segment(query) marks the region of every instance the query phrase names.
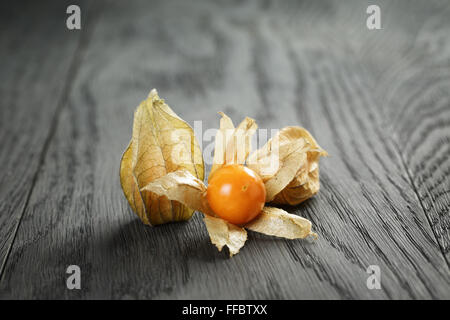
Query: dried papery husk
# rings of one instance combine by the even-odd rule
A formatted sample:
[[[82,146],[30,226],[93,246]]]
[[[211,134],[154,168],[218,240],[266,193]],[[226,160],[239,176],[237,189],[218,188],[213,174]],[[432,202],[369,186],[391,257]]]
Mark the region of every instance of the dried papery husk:
[[[266,186],[266,202],[295,205],[311,197],[318,192],[320,187],[319,178],[319,157],[327,155],[326,151],[321,148],[312,136],[306,129],[299,127],[285,127],[273,138],[268,141],[264,146],[253,153],[248,158],[247,165],[261,176]]]
[[[295,128],[286,128],[282,130],[262,148],[255,152],[247,158],[251,151],[250,139],[257,127],[254,119],[246,118],[235,130],[231,119],[221,112],[222,117],[220,121],[220,127],[216,136],[213,166],[209,178],[213,175],[216,170],[227,164],[245,164],[259,174],[265,183],[267,197],[266,200],[271,201],[287,187],[297,174],[302,172],[302,166],[307,172],[308,152],[315,149],[320,149],[307,132],[300,132]],[[311,222],[304,218],[290,214],[281,209],[269,207],[265,207],[255,219],[243,226],[236,226],[218,217],[206,214],[204,219],[211,240],[221,252],[224,245],[229,246],[230,256],[239,252],[240,248],[244,245],[247,238],[247,234],[244,228],[269,235],[291,239],[304,238],[309,236],[318,237],[315,233],[311,231]]]
[[[230,223],[220,218],[215,217],[207,215],[204,216],[204,221],[212,243],[215,244],[220,252],[225,245],[229,248],[230,257],[239,252],[244,245],[247,238],[247,233],[245,229],[239,226]]]
[[[287,140],[280,134],[269,140],[267,144],[249,157],[247,164],[248,167],[260,175],[265,185],[266,191],[266,202],[272,201],[276,195],[282,191],[292,180],[301,167],[305,165],[307,157],[307,150],[310,148],[305,139]]]
[[[225,165],[234,164],[244,164],[248,156],[251,152],[251,140],[252,136],[256,131],[257,125],[254,119],[247,117],[235,128],[230,118],[220,111],[222,117],[220,121],[220,127],[216,135],[215,142],[215,148],[213,162],[211,170],[208,179],[210,179],[216,170]]]
[[[208,204],[206,197],[206,192],[207,188],[203,182],[194,176],[187,170],[178,170],[153,181],[146,185],[141,191],[151,191],[159,196],[163,196],[180,203],[191,209],[202,212],[208,215],[214,215]]]
[[[239,252],[239,250],[244,244],[247,238],[246,230],[241,227],[232,224],[220,218],[216,217],[210,208],[206,198],[206,187],[203,182],[198,179],[189,172],[185,170],[180,170],[168,174],[151,182],[141,189],[143,191],[150,191],[160,196],[166,197],[170,200],[174,200],[194,210],[200,211],[205,214],[204,221],[212,243],[221,251],[224,246],[228,247],[231,256]]]
[[[215,171],[224,165],[226,161],[225,157],[226,153],[227,145],[230,139],[230,137],[233,133],[235,128],[233,123],[231,119],[222,112],[218,112],[222,116],[220,120],[219,128],[216,134],[215,141],[213,162],[211,170],[208,179],[210,178]]]
[[[244,164],[247,158],[251,151],[251,139],[252,135],[256,132],[257,125],[254,119],[247,117],[235,128],[233,133],[230,137],[228,142],[226,151],[225,164]]]
[[[172,111],[157,95],[156,91],[152,91],[147,99],[136,110],[133,128],[133,138],[123,156],[121,164],[120,175],[123,190],[132,208],[141,218],[144,223],[153,224],[189,219],[194,210],[204,213],[204,221],[212,243],[221,251],[224,246],[228,246],[230,257],[238,253],[247,240],[247,229],[269,235],[291,239],[305,238],[309,236],[318,237],[311,229],[311,222],[304,218],[290,214],[281,209],[266,206],[255,219],[243,226],[234,225],[214,215],[206,198],[207,189],[203,181],[203,161],[200,149],[191,128]],[[236,129],[229,117],[221,113],[220,129],[217,136],[212,173],[223,165],[245,163],[262,177],[268,194],[267,201],[277,201],[289,186],[299,183],[306,190],[319,190],[314,184],[318,182],[318,158],[326,153],[317,144],[307,131],[301,128],[293,127],[284,128],[262,148],[247,157],[251,151],[250,139],[257,127],[253,119],[245,118]],[[178,129],[186,129],[177,135],[171,134]]]
[[[318,235],[311,230],[312,225],[310,221],[294,214],[290,214],[283,210],[278,208],[265,206],[259,216],[244,226],[246,229],[261,233],[268,235],[290,239],[302,239],[311,236],[316,239]]]
[[[247,234],[246,229],[265,234],[290,239],[296,239],[305,238],[309,236],[318,237],[311,229],[311,222],[304,218],[288,213],[281,209],[270,207],[264,207],[262,211],[255,219],[243,226],[234,225],[214,215],[206,199],[206,193],[207,189],[204,183],[185,170],[181,170],[168,174],[151,182],[142,189],[152,192],[160,196],[164,196],[171,200],[175,200],[190,208],[204,213],[204,220],[211,242],[221,251],[225,245],[228,247],[230,256],[236,255],[244,245],[247,238]]]
[[[140,190],[145,186],[157,179],[177,170],[185,170],[202,181],[204,177],[204,165],[201,151],[192,129],[187,123],[177,116],[163,100],[159,98],[157,91],[153,89],[146,100],[141,103],[135,112],[134,117],[132,140],[123,155],[120,170],[120,178],[123,191],[132,209],[141,219],[146,224],[155,225],[175,221],[188,220],[192,215],[194,210],[183,205],[177,201],[171,201],[165,196],[160,196],[148,190]]]

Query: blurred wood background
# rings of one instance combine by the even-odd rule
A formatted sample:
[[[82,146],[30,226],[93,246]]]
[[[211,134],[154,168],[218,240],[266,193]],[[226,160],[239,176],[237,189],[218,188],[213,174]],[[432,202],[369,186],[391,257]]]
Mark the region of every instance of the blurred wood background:
[[[450,2],[444,1],[138,1],[80,1],[2,1],[0,13],[0,238],[0,298],[41,299],[142,298],[351,299],[449,299],[450,219]],[[318,241],[277,239],[250,232],[246,246],[232,259],[211,244],[199,213],[188,222],[152,227],[144,226],[130,209],[119,185],[118,172],[121,154],[130,139],[134,109],[154,87],[178,115],[192,124],[200,119],[204,130],[218,127],[218,111],[224,111],[237,123],[246,115],[256,119],[260,128],[278,128],[297,124],[309,129],[331,156],[321,160],[321,190],[317,196],[296,207],[284,208],[311,220],[319,237]],[[82,30],[66,29],[66,7],[75,2],[81,7]],[[81,290],[66,289],[66,268],[73,263],[81,268]],[[380,6],[382,30],[368,30],[366,7],[372,3]],[[381,290],[369,290],[366,285],[368,265],[379,265],[381,272]]]

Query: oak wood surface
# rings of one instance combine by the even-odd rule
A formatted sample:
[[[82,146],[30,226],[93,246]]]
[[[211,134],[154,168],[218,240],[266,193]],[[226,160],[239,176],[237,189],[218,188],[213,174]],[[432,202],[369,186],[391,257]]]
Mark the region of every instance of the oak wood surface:
[[[30,43],[21,42],[23,54],[15,56],[2,45],[0,53],[8,75],[2,71],[1,123],[2,169],[1,203],[0,228],[2,270],[0,284],[0,298],[58,298],[77,299],[100,298],[130,298],[369,299],[450,298],[449,267],[449,231],[450,105],[448,88],[450,71],[450,5],[444,1],[377,1],[382,11],[382,30],[366,29],[367,3],[359,1],[278,1],[231,2],[135,1],[97,2],[90,6],[82,4],[83,26],[81,31],[69,31],[64,27],[65,11],[43,10],[63,22],[59,28],[43,21],[6,20],[1,42],[11,46],[16,36],[38,42],[45,39],[47,45],[36,48],[36,56],[28,53]],[[260,128],[277,128],[298,124],[310,130],[330,156],[321,160],[321,190],[317,196],[298,206],[283,208],[310,219],[319,237],[318,241],[277,239],[252,232],[242,251],[230,260],[226,251],[219,253],[211,243],[199,213],[188,222],[152,227],[144,226],[129,208],[120,188],[118,173],[120,157],[130,139],[133,111],[154,87],[180,117],[192,124],[201,119],[205,157],[212,137],[206,129],[218,127],[218,111],[224,111],[237,123],[246,115],[256,119]],[[73,264],[81,266],[82,290],[66,289],[66,267]],[[380,266],[382,290],[369,290],[366,285],[368,265]],[[34,85],[36,108],[22,93]],[[36,76],[27,79],[15,66]],[[32,31],[20,31],[27,24]]]
[[[80,34],[70,33],[64,30],[64,20],[57,18],[60,11],[65,12],[68,2],[63,1],[58,4],[42,3],[41,5],[31,1],[23,1],[19,7],[2,2],[0,10],[1,26],[0,30],[0,138],[1,143],[0,162],[0,270],[2,270],[8,255],[26,206],[47,146],[57,120],[57,116],[67,97],[71,75],[77,67],[75,56],[79,46]]]

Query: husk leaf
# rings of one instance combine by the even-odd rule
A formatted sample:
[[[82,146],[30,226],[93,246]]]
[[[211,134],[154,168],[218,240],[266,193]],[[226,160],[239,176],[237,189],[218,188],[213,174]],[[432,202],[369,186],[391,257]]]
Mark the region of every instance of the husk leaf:
[[[317,143],[311,135],[306,129],[298,127],[285,127],[279,131],[277,135],[271,139],[261,148],[250,155],[247,161],[248,167],[258,173],[264,181],[266,188],[266,202],[295,205],[311,197],[318,192],[320,187],[319,180],[319,158],[328,154]]]
[[[220,218],[215,217],[207,215],[204,216],[204,221],[212,243],[215,244],[220,252],[225,245],[229,248],[230,257],[238,253],[240,249],[244,246],[245,242],[247,239],[247,233],[245,229],[230,223]]]
[[[176,201],[194,210],[213,215],[206,198],[206,187],[204,183],[186,170],[178,170],[153,181],[146,185],[141,191],[150,191],[160,196],[164,196],[171,200]]]
[[[186,170],[202,181],[204,177],[204,165],[201,151],[192,129],[188,124],[176,115],[164,101],[160,99],[155,89],[153,89],[147,99],[143,101],[135,111],[134,118],[132,139],[122,158],[120,169],[120,178],[123,191],[132,209],[141,219],[146,224],[155,225],[175,221],[188,220],[193,214],[193,210],[176,201],[171,201],[150,191],[140,189],[153,181],[177,170]]]
[[[251,138],[257,129],[257,125],[254,119],[247,117],[235,128],[230,118],[220,111],[222,117],[220,121],[220,127],[216,135],[215,142],[215,149],[213,163],[208,179],[212,177],[215,171],[225,165],[232,164],[244,164],[251,151]]]
[[[244,226],[246,229],[261,233],[268,235],[290,239],[302,239],[311,236],[317,239],[317,234],[311,231],[311,221],[296,215],[290,214],[283,210],[278,208],[266,206],[256,218]]]

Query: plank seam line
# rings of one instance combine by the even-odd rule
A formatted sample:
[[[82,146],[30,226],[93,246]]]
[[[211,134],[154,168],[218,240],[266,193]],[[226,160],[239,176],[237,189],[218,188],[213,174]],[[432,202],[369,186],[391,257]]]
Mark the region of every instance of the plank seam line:
[[[402,164],[415,194],[418,200],[430,227],[431,230],[439,247],[448,268],[450,268],[450,264],[445,254],[445,251],[439,240],[438,236],[434,229],[431,221],[429,215],[428,215],[422,200],[419,192],[414,181],[411,173],[408,166],[407,167],[406,161],[396,140],[396,139],[392,138],[391,141],[393,141],[396,150],[400,158]]]
[[[444,249],[439,241],[439,239],[433,227],[429,216],[422,200],[419,192],[414,181],[413,176],[408,166],[399,144],[396,138],[392,135],[389,139],[393,145],[395,151],[400,159],[401,164],[405,172],[410,185],[419,203],[423,213],[425,216],[436,241],[439,247],[441,253],[445,262],[446,262],[447,268],[450,268],[450,263],[447,258]],[[381,127],[386,127],[386,118],[383,116],[381,120]],[[370,72],[364,64],[359,63],[360,66],[370,74]],[[393,133],[392,130],[388,129],[388,132]]]
[[[89,12],[86,16],[86,23],[82,30],[71,62],[67,72],[66,81],[59,99],[57,105],[55,112],[50,124],[50,130],[44,142],[39,158],[37,168],[32,180],[30,189],[26,196],[26,199],[24,205],[13,233],[12,239],[0,268],[0,286],[4,278],[4,274],[6,267],[8,261],[19,230],[20,226],[29,203],[41,170],[43,166],[52,140],[57,130],[62,111],[67,104],[69,99],[73,84],[78,74],[85,49],[87,48],[91,35],[96,24],[89,22],[94,21],[98,19],[89,19]],[[91,6],[88,1],[87,11],[88,13]],[[83,32],[85,28],[87,31]]]

